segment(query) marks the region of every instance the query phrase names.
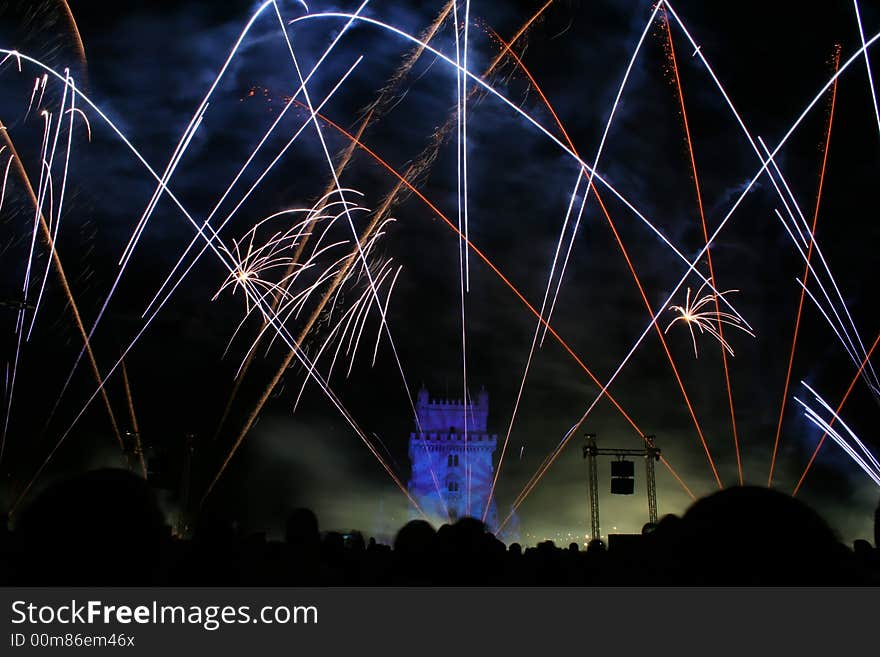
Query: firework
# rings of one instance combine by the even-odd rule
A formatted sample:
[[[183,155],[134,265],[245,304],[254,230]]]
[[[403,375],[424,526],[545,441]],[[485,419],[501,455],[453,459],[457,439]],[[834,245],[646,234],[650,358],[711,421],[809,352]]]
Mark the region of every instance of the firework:
[[[695,328],[701,333],[707,333],[715,338],[728,354],[735,356],[734,351],[717,327],[722,324],[734,327],[755,338],[754,333],[732,314],[705,308],[711,304],[714,308],[719,296],[740,290],[729,290],[717,293],[703,293],[706,284],[703,284],[692,297],[690,286],[687,290],[684,306],[672,305],[668,310],[678,314],[665,328],[664,333],[668,333],[670,328],[678,322],[685,323],[689,329],[694,349],[695,357],[699,357]]]
[[[479,77],[468,67],[472,54],[470,2],[449,1],[420,37],[361,13],[369,2],[364,0],[354,13],[305,13],[287,22],[277,1],[269,0],[257,8],[180,135],[167,162],[154,170],[114,123],[78,89],[68,71],[60,73],[13,50],[0,50],[10,64],[26,62],[41,69],[19,103],[26,119],[42,132],[39,149],[34,148],[33,215],[23,230],[23,303],[16,317],[16,353],[6,367],[5,441],[19,364],[40,312],[51,266],[56,266],[84,341],[58,401],[64,395],[83,354],[87,354],[98,385],[22,493],[21,500],[93,400],[101,394],[113,419],[105,387],[115,370],[121,369],[133,427],[137,426],[124,359],[207,251],[223,268],[211,290],[199,290],[201,297],[244,310],[230,321],[226,351],[243,355],[235,377],[237,387],[251,360],[280,346],[286,351],[277,372],[242,425],[205,495],[211,492],[282,379],[288,384],[295,376],[293,408],[297,409],[308,386],[316,385],[414,505],[400,479],[330,386],[333,376],[350,375],[356,365],[376,363],[380,346],[389,345],[411,406],[413,401],[389,323],[390,301],[403,269],[384,252],[393,207],[408,193],[416,194],[458,237],[462,370],[466,406],[470,341],[465,297],[471,286],[471,252],[489,267],[536,319],[535,332],[492,487],[494,492],[537,344],[550,333],[600,391],[514,500],[517,508],[541,480],[600,400],[606,396],[640,437],[644,432],[608,389],[650,332],[657,331],[720,487],[721,482],[664,336],[679,322],[686,323],[698,359],[697,333],[708,333],[721,348],[741,482],[742,476],[726,358],[735,355],[722,327],[736,328],[754,337],[754,331],[725,296],[738,290],[718,290],[711,248],[748,193],[766,175],[785,212],[776,213],[807,265],[801,282],[801,305],[808,294],[876,393],[877,378],[842,293],[815,238],[816,222],[808,225],[775,158],[808,113],[853,62],[865,61],[879,130],[880,122],[867,50],[880,36],[864,37],[858,3],[854,2],[861,47],[844,63],[772,149],[753,136],[679,16],[665,0],[658,1],[631,56],[591,160],[584,160],[530,73],[529,77],[560,130],[544,125],[545,111],[532,112],[508,98],[489,75],[508,55],[529,74],[511,47],[551,2],[545,3]],[[496,100],[560,151],[576,180],[571,192],[539,309],[521,293],[533,280],[516,287],[471,240],[471,196],[480,177],[473,175],[480,151],[467,141],[478,115],[471,111],[478,95]],[[696,258],[687,257],[640,208],[600,174],[607,138],[646,34],[660,11],[665,21],[704,238]],[[80,117],[90,132],[89,116],[100,118],[142,164],[152,186],[135,213],[112,283],[88,332],[83,325],[64,278],[57,247],[65,201],[74,118]],[[230,181],[225,179],[210,196],[206,214],[195,214],[169,189],[194,162],[193,148],[210,130],[206,117],[224,98],[213,94],[235,60],[245,53],[241,46],[255,20],[267,11],[274,13],[289,54],[293,83],[287,104]],[[550,325],[589,194],[595,194],[650,314],[650,322],[608,378],[598,377]],[[695,63],[706,70],[760,161],[760,167],[713,232],[709,234],[672,41],[673,21],[694,47]],[[89,344],[156,210],[166,198],[194,230],[169,255],[175,263],[144,310],[135,334],[116,363],[102,377]],[[455,73],[455,111],[430,135],[427,147],[399,172],[362,142],[366,129],[393,106],[399,84],[422,54],[429,53]],[[318,99],[312,80],[343,35],[357,22],[414,46],[363,116],[354,136],[323,118],[322,109],[362,60],[358,57],[327,95]],[[658,306],[650,302],[597,188],[604,187],[663,244],[658,251],[672,253],[687,266],[668,299]],[[294,208],[241,210],[303,133],[313,128],[330,176],[324,192],[309,188],[301,198],[319,199]],[[343,173],[358,146],[396,178],[392,191],[370,212],[361,193],[342,185]],[[450,135],[456,134],[455,215],[451,221],[418,189]],[[286,25],[317,27],[322,21],[334,23],[335,37],[311,69],[300,69],[300,54]],[[877,461],[835,413],[816,412],[799,401],[810,419],[839,443],[843,440],[877,474]],[[306,118],[291,129],[293,136],[276,155],[262,151],[285,126],[279,119],[294,105],[305,110]],[[429,45],[451,14],[454,20],[455,55]],[[351,139],[340,161],[332,158],[325,134],[327,123]],[[0,193],[0,208],[6,197],[6,180],[13,164],[20,165],[10,146]],[[684,305],[669,305],[689,279],[699,284],[695,294],[688,286]],[[224,231],[233,217],[245,224],[231,241]],[[676,315],[662,331],[656,321],[665,311]],[[256,160],[272,162],[260,172],[250,172]],[[237,188],[245,176],[256,181],[242,192]],[[808,272],[819,290],[815,295],[806,286]],[[667,462],[663,462],[690,495],[694,496]],[[58,80],[63,86],[60,94],[53,93]],[[699,270],[708,259],[707,276]],[[845,429],[833,429],[835,418]]]
[[[803,381],[801,383],[814,397],[826,414],[830,414],[831,421],[824,419],[821,414],[797,397],[793,398],[804,408],[804,416],[824,432],[824,436],[830,436],[841,448],[869,477],[880,488],[880,463],[877,459],[854,432],[818,393],[811,387]],[[836,421],[841,425],[848,436],[848,439],[831,425]]]

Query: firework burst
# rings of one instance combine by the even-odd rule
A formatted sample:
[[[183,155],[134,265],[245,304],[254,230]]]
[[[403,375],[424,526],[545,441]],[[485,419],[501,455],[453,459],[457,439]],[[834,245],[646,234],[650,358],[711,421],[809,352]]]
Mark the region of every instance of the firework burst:
[[[677,313],[677,316],[665,327],[664,334],[668,332],[672,326],[678,322],[684,322],[688,327],[692,340],[695,355],[698,359],[697,337],[694,328],[701,333],[707,333],[714,337],[731,356],[735,355],[731,346],[718,330],[722,324],[734,327],[755,338],[754,333],[735,315],[718,310],[704,309],[708,306],[717,308],[714,302],[723,298],[727,294],[740,291],[735,289],[716,293],[703,293],[707,283],[703,283],[694,296],[688,287],[684,306],[674,305],[669,307],[669,311]]]

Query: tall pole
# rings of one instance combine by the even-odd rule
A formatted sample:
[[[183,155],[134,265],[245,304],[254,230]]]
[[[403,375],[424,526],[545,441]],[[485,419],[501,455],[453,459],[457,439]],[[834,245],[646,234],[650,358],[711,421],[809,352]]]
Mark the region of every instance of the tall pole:
[[[134,454],[140,466],[144,480],[148,479],[148,472],[144,455],[143,445],[142,445],[139,427],[133,403],[133,398],[124,358],[122,358],[121,365],[122,375],[132,428],[131,434],[134,440]]]
[[[589,433],[584,436],[586,436],[586,443],[584,447],[584,458],[587,459],[588,471],[588,483],[590,503],[591,540],[600,540],[600,526],[599,509],[597,459],[598,451],[595,433]]]
[[[649,435],[644,437],[647,447],[645,454],[646,474],[646,484],[648,503],[649,522],[655,525],[658,521],[658,514],[654,464],[660,457],[660,450],[656,448],[654,443],[655,435]]]
[[[180,507],[180,514],[178,518],[178,535],[185,535],[189,529],[190,519],[189,515],[192,469],[195,447],[195,434],[188,432],[185,436],[183,462],[183,467],[179,501]]]

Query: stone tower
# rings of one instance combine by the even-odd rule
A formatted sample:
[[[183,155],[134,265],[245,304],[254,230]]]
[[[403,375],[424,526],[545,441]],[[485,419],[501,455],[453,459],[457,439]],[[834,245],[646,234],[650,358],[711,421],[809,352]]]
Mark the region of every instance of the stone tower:
[[[489,396],[485,389],[481,389],[476,401],[465,406],[462,400],[430,399],[428,390],[423,386],[418,394],[416,408],[418,420],[416,430],[410,434],[409,453],[412,474],[408,484],[409,492],[433,523],[443,523],[467,516],[482,519],[494,476],[492,456],[496,447],[497,435],[487,433],[487,425]],[[499,522],[494,498],[485,517],[487,528],[494,532]]]

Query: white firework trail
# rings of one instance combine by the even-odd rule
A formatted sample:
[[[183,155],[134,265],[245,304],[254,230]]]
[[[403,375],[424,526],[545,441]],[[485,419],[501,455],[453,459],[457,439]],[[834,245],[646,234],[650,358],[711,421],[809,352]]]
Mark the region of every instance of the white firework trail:
[[[415,44],[434,55],[437,59],[460,71],[475,84],[482,88],[528,122],[532,126],[588,172],[593,172],[593,168],[575,153],[537,119],[476,74],[465,70],[451,58],[422,40],[392,25],[376,19],[340,12],[322,12],[293,19],[288,23],[293,24],[316,19],[343,19],[350,20],[354,17],[359,22],[376,26]],[[717,292],[707,278],[702,275],[694,263],[664,235],[662,231],[652,222],[625,196],[602,176],[598,172],[594,172],[594,180],[598,182],[620,201],[665,245],[681,260],[688,265],[688,273],[693,272]],[[748,322],[721,296],[722,301],[728,306],[729,310],[748,326]],[[879,33],[866,42],[869,47],[880,37]]]
[[[867,353],[863,342],[837,282],[826,259],[816,236],[811,232],[811,228],[802,211],[781,170],[763,140],[758,136],[759,142],[772,166],[773,171],[780,180],[794,210],[783,199],[783,203],[792,226],[800,238],[800,243],[777,209],[775,213],[791,238],[796,249],[812,274],[812,279],[819,287],[836,321],[836,328],[834,322],[811,293],[810,296],[838,337],[856,367]],[[880,386],[880,381],[870,361],[861,374],[876,396]],[[810,241],[822,267],[821,272],[816,271],[802,246],[808,248]],[[837,301],[833,300],[822,280],[825,275],[836,295]],[[775,187],[779,190],[774,176],[770,176]]]
[[[72,99],[75,96],[83,97],[86,103],[99,114],[131,150],[158,183],[154,196],[142,217],[142,221],[138,223],[132,236],[132,240],[123,253],[119,275],[121,277],[122,271],[130,258],[136,243],[146,226],[146,221],[154,208],[159,196],[166,193],[196,230],[198,235],[195,241],[202,239],[206,242],[203,252],[209,248],[229,271],[229,276],[221,289],[227,289],[231,288],[233,292],[241,289],[245,295],[246,317],[252,313],[259,313],[266,323],[274,332],[274,337],[279,337],[290,346],[298,358],[307,368],[311,377],[315,379],[341,412],[360,435],[361,433],[345,410],[340,404],[335,396],[326,384],[326,380],[316,371],[316,362],[310,361],[298,344],[293,338],[281,319],[282,311],[288,313],[285,319],[296,319],[305,306],[310,296],[321,286],[317,285],[300,285],[301,280],[305,278],[303,272],[308,271],[315,273],[320,271],[321,263],[325,260],[325,256],[330,257],[336,247],[346,244],[352,244],[348,242],[335,242],[326,245],[318,258],[314,253],[311,258],[305,262],[303,266],[280,281],[271,280],[277,269],[291,262],[289,256],[285,254],[284,244],[288,242],[294,242],[302,236],[302,221],[299,225],[300,234],[294,233],[290,235],[276,234],[272,239],[261,246],[255,246],[256,240],[254,236],[249,239],[243,239],[228,247],[218,238],[219,230],[210,225],[208,220],[200,226],[176,197],[172,193],[168,187],[172,176],[175,172],[187,148],[207,109],[207,100],[210,93],[206,97],[202,107],[194,114],[192,121],[182,136],[177,148],[169,161],[164,173],[160,177],[147,163],[141,155],[124,136],[95,105],[77,90],[68,76],[61,80],[65,85],[65,96],[69,88]],[[382,263],[368,258],[369,253],[376,243],[375,238],[367,244],[362,245],[358,239],[351,217],[352,208],[347,205],[343,190],[335,174],[334,181],[336,185],[336,192],[343,203],[343,214],[348,221],[356,242],[357,255],[359,259],[359,266],[345,278],[351,285],[364,278],[370,284],[367,288],[361,291],[355,303],[350,306],[343,314],[345,321],[344,326],[340,320],[331,332],[336,334],[338,340],[336,354],[340,353],[343,341],[346,345],[346,356],[351,352],[352,359],[349,363],[349,372],[363,334],[367,316],[371,308],[375,307],[381,318],[379,337],[385,331],[394,350],[394,344],[391,340],[391,334],[387,322],[388,299],[400,272],[399,267],[395,270],[390,261]],[[618,192],[599,176],[595,169],[598,159],[598,153],[592,167],[589,167],[573,153],[554,137],[533,118],[514,105],[500,93],[484,82],[474,77],[472,73],[468,72],[467,61],[467,32],[469,5],[469,1],[465,8],[465,19],[464,62],[458,54],[454,62],[423,43],[428,51],[435,52],[440,58],[453,65],[456,69],[458,78],[465,80],[472,78],[500,100],[510,106],[533,125],[558,145],[576,160],[585,172],[589,172],[590,177],[597,180],[606,187],[610,189],[612,193],[631,209],[654,233],[661,237],[662,241],[674,251],[683,260],[688,263],[688,270],[676,288],[670,296],[670,300],[685,281],[691,272],[695,272],[704,282],[693,301],[690,297],[690,287],[688,291],[688,296],[685,306],[673,306],[672,309],[681,314],[667,326],[667,332],[673,323],[684,320],[689,326],[694,344],[695,354],[697,353],[696,338],[693,328],[694,324],[701,331],[711,328],[711,325],[704,327],[700,322],[700,317],[708,314],[702,309],[705,304],[701,301],[706,299],[719,301],[725,303],[726,307],[732,309],[731,313],[717,313],[714,322],[730,323],[753,336],[751,328],[729,303],[724,298],[725,292],[721,292],[713,288],[706,294],[701,297],[704,289],[708,283],[707,279],[699,272],[696,266],[705,250],[704,248],[693,262],[689,262],[669,241],[662,237],[662,233],[630,203]],[[64,115],[62,104],[62,112],[58,114],[55,130],[55,138],[51,151],[47,157],[49,138],[53,119],[51,114],[46,113],[42,114],[46,122],[42,151],[41,164],[41,176],[38,195],[41,201],[37,204],[37,213],[41,212],[44,202],[48,200],[49,208],[50,222],[54,221],[53,228],[56,236],[60,219],[61,202],[63,198],[63,191],[65,186],[62,181],[61,194],[56,200],[55,189],[52,177],[52,163],[60,129],[61,120]],[[262,11],[271,5],[282,24],[282,30],[301,84],[302,92],[306,99],[310,114],[309,120],[314,124],[332,172],[333,168],[317,119],[316,114],[319,108],[314,107],[305,88],[308,77],[304,78],[301,74],[289,40],[282,21],[279,8],[274,0],[269,1],[262,4],[251,20],[251,24]],[[741,196],[716,230],[711,239],[707,240],[706,249],[715,238],[731,216],[743,198],[755,182],[765,171],[771,162],[776,169],[773,158],[806,114],[813,106],[816,101],[814,100],[797,120],[774,151],[768,154],[769,158],[765,160],[762,154],[758,150],[741,120],[740,123],[760,158],[762,165],[755,179],[750,183]],[[350,14],[312,14],[302,17],[291,22],[309,19],[329,17],[344,18],[348,20],[343,32],[355,21],[363,22],[381,26],[410,40],[417,40],[413,37],[396,28],[372,19],[368,19],[358,15],[366,5],[366,0],[354,15]],[[37,109],[41,105],[47,82],[50,74],[61,79],[58,73],[50,70],[35,60],[28,58],[24,58],[43,67],[46,71],[43,75],[43,82],[38,78],[31,97],[31,106],[36,101]],[[875,42],[880,35],[876,35],[869,40],[865,40],[861,27],[858,4],[854,2],[859,25],[862,47],[841,69],[834,77],[832,81],[836,79],[856,56],[863,55],[867,64],[867,48]],[[274,309],[266,311],[267,300],[277,290],[284,290],[283,302],[278,313]],[[153,315],[148,319],[143,328],[125,352],[126,354],[134,345],[155,315],[162,307],[179,283],[183,280],[183,275],[161,303],[157,306]],[[345,258],[339,258],[323,271],[325,273],[316,275],[319,281],[326,281],[329,273],[330,277],[337,272]],[[602,390],[600,397],[612,382],[647,333],[647,329],[636,343]],[[739,116],[720,84],[701,53],[698,46],[695,51],[695,55],[699,54],[700,58],[706,66],[739,121]],[[0,50],[0,53],[5,52],[7,56],[3,59],[3,63],[13,57],[18,63],[20,71],[22,55],[16,51],[8,50]],[[804,242],[806,238],[799,223],[792,214],[791,219],[800,241]],[[27,273],[26,272],[25,295],[27,291],[34,248],[32,244]],[[20,312],[17,324],[20,341],[26,309]],[[786,202],[785,196],[777,186],[776,188],[789,214],[791,211]],[[101,316],[116,287],[114,283],[101,311]],[[57,448],[68,434],[73,425],[70,426],[52,452],[53,455]],[[332,308],[338,303],[345,307],[339,295],[334,297]],[[395,356],[405,385],[406,381],[395,349]],[[387,285],[384,303],[380,293],[384,285]],[[668,8],[684,30],[684,25],[675,13]],[[239,44],[235,48],[224,66],[228,66]],[[848,337],[846,324],[839,321],[841,328]],[[467,231],[467,214],[465,206],[464,213],[464,226]],[[460,175],[460,185],[463,180],[465,186],[467,177],[465,172],[464,176]],[[656,7],[669,4],[665,0],[661,0]],[[733,350],[722,340],[722,344],[733,354]],[[90,338],[97,325],[97,320],[89,334]],[[658,320],[655,315],[648,329]],[[707,331],[719,340],[720,336],[711,331]],[[102,389],[104,383],[100,382],[96,393]],[[464,202],[466,207],[467,195],[465,190],[464,195]],[[845,303],[843,305],[843,312],[848,315]],[[793,239],[797,244],[794,233],[789,232]],[[833,303],[831,311],[837,316]],[[878,115],[878,128],[880,128],[880,115]],[[561,282],[562,274],[557,287],[557,293]],[[40,97],[36,99],[36,94],[39,89]],[[856,331],[855,338],[860,342],[858,334]],[[868,63],[868,74],[870,79],[870,67]],[[854,348],[851,337],[848,341]],[[107,374],[108,378],[116,366]],[[82,413],[74,420],[74,425],[79,418]],[[245,37],[243,32],[239,42]],[[86,408],[94,397],[94,396],[86,404]],[[37,474],[45,467],[45,462]],[[6,171],[8,175],[10,160]],[[31,321],[31,331],[33,328],[33,321]],[[14,368],[12,375],[14,385]],[[0,203],[2,203],[2,195],[0,195]],[[463,115],[466,110],[461,108]],[[831,282],[836,287],[832,277]],[[10,393],[10,407],[11,405],[11,391]],[[465,250],[464,257],[468,255]],[[374,361],[376,351],[374,348]],[[789,190],[789,195],[794,200]],[[463,169],[466,169],[466,161]],[[787,187],[783,178],[783,184]],[[809,227],[806,234],[809,235]],[[468,276],[464,276],[465,282]],[[45,284],[45,276],[42,283]],[[465,272],[467,266],[465,261]],[[840,292],[836,290],[839,297]],[[29,489],[31,484],[27,484]],[[378,338],[376,349],[378,347]],[[462,141],[466,140],[465,136]]]
[[[825,419],[822,415],[796,396],[793,398],[804,408],[804,416],[821,429],[861,468],[876,485],[880,488],[880,463],[855,433],[818,393],[810,386],[802,381],[802,385],[813,395],[815,400],[831,419],[830,421]],[[831,425],[835,421],[844,429],[849,439]]]
[[[880,136],[880,108],[878,108],[878,100],[868,53],[865,47],[866,43],[858,0],[853,0],[854,7],[859,35],[863,50],[865,64],[869,87],[876,121],[878,130],[878,136]]]

